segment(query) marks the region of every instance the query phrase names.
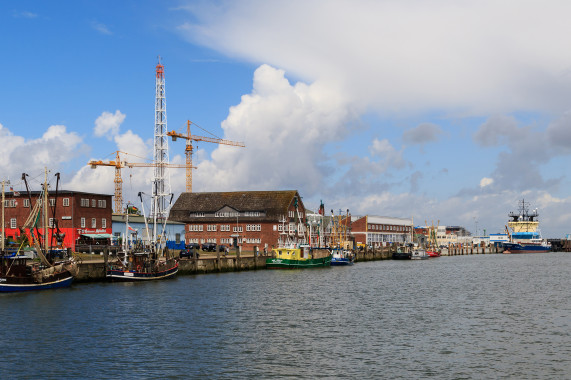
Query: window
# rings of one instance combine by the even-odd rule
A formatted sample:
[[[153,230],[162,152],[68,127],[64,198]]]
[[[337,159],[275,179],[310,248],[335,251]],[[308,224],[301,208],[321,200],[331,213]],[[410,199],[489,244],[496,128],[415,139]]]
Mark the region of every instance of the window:
[[[214,232],[217,230],[217,226],[215,225],[207,225],[207,231],[211,231]]]
[[[94,199],[92,199],[91,203],[91,207],[95,208],[96,206],[96,200]]]
[[[17,228],[16,218],[11,218],[10,221],[10,228],[14,229]]]
[[[104,208],[103,203],[105,201],[101,200],[97,200],[97,206],[100,208]]]
[[[80,221],[80,224],[81,228],[85,228],[86,224],[86,221],[84,217],[82,217]]]
[[[30,207],[30,204],[29,199],[24,199],[23,202],[24,207]]]
[[[87,199],[82,198],[80,202],[81,202],[81,207],[89,207],[89,200]]]
[[[49,218],[48,224],[49,228],[54,228],[54,218]]]
[[[68,207],[69,205],[69,198],[63,198],[63,205],[64,207]]]
[[[196,212],[195,214],[194,212],[194,217],[203,217],[206,215],[202,212]]]
[[[243,227],[241,226],[235,227],[237,226],[233,227],[233,232],[243,232]]]
[[[56,202],[57,201],[53,198],[49,199],[49,204],[51,207],[55,206]]]
[[[102,220],[102,224],[101,226],[102,228],[106,228],[106,220],[104,217]]]
[[[91,228],[96,228],[96,218],[92,218],[91,224]]]
[[[13,199],[8,199],[10,200],[5,200],[4,203],[5,207],[16,207],[16,201]]]
[[[294,211],[289,211],[288,214],[290,218],[293,218],[295,215]]]

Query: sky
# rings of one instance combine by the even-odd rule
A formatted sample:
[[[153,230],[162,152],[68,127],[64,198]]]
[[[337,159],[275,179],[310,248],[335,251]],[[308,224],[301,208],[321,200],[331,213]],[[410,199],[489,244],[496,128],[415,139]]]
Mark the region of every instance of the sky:
[[[0,27],[2,86],[0,93],[0,177],[17,191],[25,188],[20,175],[28,173],[32,187],[38,188],[47,166],[51,174],[61,173],[61,189],[114,194],[114,168],[106,167],[89,168],[89,160],[113,160],[118,149],[127,162],[151,162],[153,157],[155,70],[159,57],[165,69],[167,129],[185,134],[187,120],[192,121],[191,134],[243,142],[245,148],[197,141],[194,145],[193,191],[298,190],[306,208],[316,210],[322,200],[328,212],[413,218],[415,225],[433,224],[463,226],[475,234],[503,233],[510,211],[517,211],[520,199],[529,202],[530,211],[537,208],[543,237],[560,238],[571,232],[571,190],[569,174],[571,147],[571,50],[569,46],[571,3],[567,1],[486,1],[417,0],[395,1],[335,0],[139,1],[26,0],[0,3]],[[122,169],[124,202],[138,203],[137,192],[151,193],[152,167]],[[176,197],[185,190],[185,169],[169,169],[170,185]],[[169,141],[169,159],[172,164],[184,164],[184,140]]]

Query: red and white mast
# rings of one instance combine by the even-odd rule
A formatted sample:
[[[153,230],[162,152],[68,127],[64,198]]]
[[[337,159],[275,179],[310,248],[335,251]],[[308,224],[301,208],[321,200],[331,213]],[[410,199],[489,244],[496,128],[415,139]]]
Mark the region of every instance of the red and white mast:
[[[169,200],[171,192],[170,183],[170,178],[168,175],[167,167],[169,163],[169,157],[167,133],[166,101],[165,94],[165,85],[164,66],[160,63],[160,55],[156,70],[156,85],[155,108],[154,154],[154,175],[152,189],[153,200],[151,204],[151,210],[150,215],[155,221],[158,217],[164,219],[168,217],[169,209]]]

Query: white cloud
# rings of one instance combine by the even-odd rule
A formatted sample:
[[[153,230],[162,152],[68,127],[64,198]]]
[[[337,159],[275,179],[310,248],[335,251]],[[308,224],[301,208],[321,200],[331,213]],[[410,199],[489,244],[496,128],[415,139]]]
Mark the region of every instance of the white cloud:
[[[571,13],[571,3],[557,0],[540,2],[502,1],[452,2],[448,0],[387,2],[318,0],[309,2],[300,0],[267,2],[267,0],[212,3],[188,3],[186,10],[192,14],[192,19],[179,26],[180,33],[186,38],[232,56],[257,63],[266,63],[280,67],[308,82],[317,80],[336,83],[347,97],[360,106],[376,108],[379,112],[422,111],[429,109],[445,109],[450,112],[475,113],[502,113],[520,109],[560,111],[567,108],[571,92],[570,49],[562,49],[571,30],[567,15]]]
[[[490,185],[494,183],[494,182],[493,178],[489,178],[485,177],[481,179],[480,183],[480,187],[483,188]]]
[[[262,65],[255,71],[252,93],[242,96],[241,103],[231,108],[228,117],[222,124],[227,139],[245,142],[246,148],[221,145],[213,152],[211,161],[194,161],[198,168],[194,173],[194,188],[198,191],[222,189],[302,189],[311,193],[319,188],[322,182],[331,172],[322,166],[327,159],[327,153],[323,150],[326,143],[339,140],[350,131],[345,124],[354,117],[343,96],[335,89],[318,82],[310,85],[298,83],[292,86],[284,76],[284,71],[273,68],[267,65]]]
[[[118,109],[114,114],[109,112],[105,111],[95,120],[95,124],[93,132],[95,136],[100,137],[105,137],[110,140],[119,133],[120,124],[121,125],[125,119],[126,115],[121,113]]]
[[[30,173],[41,173],[46,167],[50,170],[59,170],[63,165],[77,157],[83,149],[78,149],[83,143],[82,139],[74,132],[68,132],[66,127],[62,125],[53,125],[49,127],[40,138],[27,140],[24,137],[15,135],[9,130],[0,124],[0,168],[4,178],[10,178],[18,180],[23,172]]]
[[[369,148],[369,150],[372,155],[376,155],[385,159],[386,166],[389,167],[389,166],[401,169],[406,166],[406,162],[403,158],[403,151],[397,151],[390,143],[387,139],[379,140],[375,138]]]

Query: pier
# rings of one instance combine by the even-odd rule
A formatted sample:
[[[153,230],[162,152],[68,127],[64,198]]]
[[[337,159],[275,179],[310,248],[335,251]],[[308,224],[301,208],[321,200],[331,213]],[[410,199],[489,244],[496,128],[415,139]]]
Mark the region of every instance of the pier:
[[[265,269],[266,267],[266,259],[271,257],[271,255],[258,254],[257,255],[252,252],[247,252],[240,254],[223,255],[219,252],[216,254],[201,254],[200,258],[184,258],[179,260],[179,275],[185,275],[215,273],[239,271]],[[76,282],[84,282],[103,281],[106,279],[105,272],[105,262],[103,249],[99,255],[93,255],[93,259],[89,260],[82,260],[79,264],[79,273],[76,278]],[[390,245],[385,247],[371,248],[366,248],[356,252],[355,262],[357,262],[392,259],[393,252],[397,249],[397,245]],[[492,254],[503,253],[500,249],[494,246],[486,247],[470,247],[452,245],[442,249],[442,256],[474,255],[475,254]]]

